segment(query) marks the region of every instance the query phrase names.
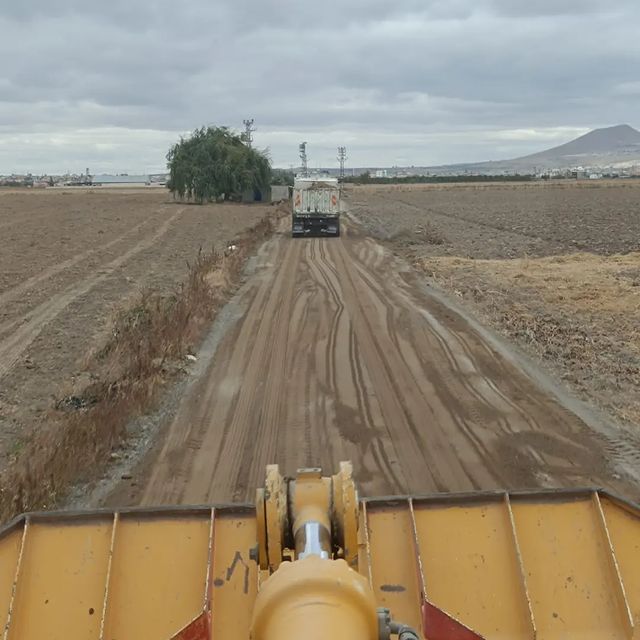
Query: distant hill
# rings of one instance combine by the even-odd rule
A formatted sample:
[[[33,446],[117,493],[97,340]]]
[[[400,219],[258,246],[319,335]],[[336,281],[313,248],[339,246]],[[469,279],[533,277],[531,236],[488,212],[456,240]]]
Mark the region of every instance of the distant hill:
[[[628,125],[620,125],[611,127],[594,130],[570,142],[548,150],[513,160],[514,163],[549,168],[555,168],[573,166],[600,166],[630,162],[640,161],[640,132]]]
[[[612,167],[622,168],[640,163],[640,132],[627,124],[594,130],[567,143],[541,152],[509,160],[456,165],[455,169],[462,171],[496,172],[515,171],[522,173],[531,173],[538,170],[562,169],[576,167]],[[451,171],[454,167],[450,166],[446,168]]]

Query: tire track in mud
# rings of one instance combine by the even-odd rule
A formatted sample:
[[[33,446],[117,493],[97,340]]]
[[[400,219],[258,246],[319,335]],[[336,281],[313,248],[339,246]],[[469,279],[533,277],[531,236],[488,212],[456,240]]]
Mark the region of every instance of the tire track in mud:
[[[314,338],[311,359],[307,360],[308,370],[304,372],[304,386],[306,402],[316,406],[319,411],[304,411],[302,417],[290,419],[293,424],[304,424],[304,440],[301,444],[307,452],[307,459],[311,462],[314,457],[313,452],[319,448],[331,457],[335,456],[334,441],[327,427],[329,420],[327,413],[336,412],[340,399],[330,392],[337,386],[336,357],[336,348],[340,335],[344,306],[341,301],[340,293],[325,272],[326,260],[321,243],[312,240],[306,244],[302,266],[302,272],[309,275],[309,281],[315,285],[309,292],[303,330],[311,323]],[[304,364],[295,361],[303,355],[294,353],[290,366],[299,370]],[[317,320],[313,320],[313,314],[317,312]]]
[[[229,410],[233,411],[237,403],[237,393],[240,386],[239,372],[237,366],[243,351],[253,344],[251,328],[245,322],[239,331],[234,331],[235,343],[239,345],[228,357],[229,366],[220,374],[226,378],[220,384],[213,376],[203,379],[194,391],[198,406],[194,409],[182,404],[173,423],[183,425],[182,429],[170,429],[159,453],[157,462],[152,469],[141,499],[141,504],[153,504],[158,503],[179,504],[184,501],[189,501],[186,488],[190,480],[197,480],[206,486],[210,484],[213,471],[217,468],[218,460],[210,459],[204,461],[196,454],[201,450],[217,451],[221,449],[219,442],[224,443],[227,433],[224,425],[227,409],[221,414],[213,404],[213,396],[229,396]],[[256,295],[256,305],[264,293],[264,285]],[[205,497],[193,497],[190,502],[205,502]],[[192,487],[189,495],[198,496],[197,489]],[[219,428],[210,427],[215,423]],[[209,442],[215,437],[215,443]]]
[[[426,416],[434,416],[433,406],[420,400],[421,392],[411,374],[397,356],[393,335],[396,326],[390,326],[386,331],[367,283],[357,275],[352,259],[346,251],[344,244],[332,248],[344,275],[346,300],[351,301],[351,311],[358,341],[361,345],[364,364],[372,377],[375,390],[382,409],[385,422],[394,432],[393,439],[397,447],[408,486],[400,488],[405,491],[416,492],[424,482],[424,475],[428,476],[429,485],[438,490],[455,490],[469,488],[464,482],[466,475],[458,459],[454,458],[442,464],[443,456],[435,455],[438,451],[446,448],[446,444],[435,431],[427,447],[421,438],[420,432]]]
[[[404,486],[405,482],[394,468],[379,435],[371,405],[371,394],[368,394],[357,340],[352,321],[343,302],[345,295],[337,264],[332,262],[326,243],[317,240],[320,259],[317,266],[317,272],[328,287],[339,311],[338,320],[344,313],[348,315],[346,332],[348,332],[347,349],[343,344],[339,345],[337,339],[330,340],[327,356],[330,360],[331,384],[329,394],[346,405],[350,399],[354,412],[343,417],[336,415],[336,424],[343,437],[359,446],[360,455],[363,459],[369,450],[376,464],[374,471],[381,475],[389,486]],[[339,357],[339,351],[347,351],[348,361],[343,369],[349,372],[339,383],[337,373]],[[330,467],[335,465],[334,461],[329,461]],[[393,458],[398,458],[395,450]],[[350,420],[349,424],[345,424],[345,420]]]
[[[182,406],[171,427],[143,497],[145,505],[161,501],[172,503],[183,501],[202,502],[207,500],[213,485],[217,485],[216,492],[225,491],[229,499],[235,490],[241,461],[247,447],[247,438],[255,435],[260,417],[253,414],[255,399],[260,393],[271,349],[270,340],[278,299],[273,294],[279,287],[288,266],[286,254],[294,249],[293,244],[283,247],[284,257],[278,254],[280,239],[276,239],[276,256],[269,255],[262,282],[250,292],[251,302],[237,332],[233,332],[232,340],[226,339],[220,349],[221,362],[209,369],[202,386],[197,389],[196,396]],[[185,442],[190,439],[197,443],[197,449],[188,450],[185,458]]]
[[[410,321],[409,328],[412,337],[411,345],[404,348],[398,341],[399,335],[394,333],[394,338],[400,354],[404,359],[405,365],[411,368],[411,360],[414,354],[434,353],[434,346],[438,347],[447,362],[436,370],[428,361],[422,360],[423,367],[431,366],[425,380],[420,381],[420,373],[415,378],[424,385],[428,380],[437,380],[439,371],[448,376],[449,383],[443,389],[459,384],[463,386],[463,397],[468,395],[470,400],[474,398],[486,408],[493,408],[497,416],[507,413],[511,409],[519,413],[532,429],[536,428],[536,422],[530,419],[524,410],[510,400],[484,373],[476,372],[478,357],[460,332],[455,331],[452,326],[446,327],[435,318],[432,313],[425,310],[399,287],[395,292],[405,297],[408,307],[419,309],[419,315]],[[363,265],[357,265],[360,276],[365,279],[383,304],[387,305],[390,314],[393,307],[386,302],[388,297],[378,285],[377,281],[369,276]],[[495,356],[486,344],[480,343],[486,355]],[[484,422],[476,410],[473,416],[475,424]],[[509,421],[505,418],[501,418],[501,422],[508,431]],[[473,434],[469,433],[470,438],[474,439]]]
[[[422,307],[399,285],[394,292],[405,299],[404,308],[415,308],[419,314],[413,313],[409,329],[411,339],[401,345],[405,365],[411,369],[419,386],[425,393],[425,400],[439,407],[427,429],[431,438],[434,429],[439,429],[447,435],[457,452],[474,488],[501,487],[510,486],[510,477],[502,472],[504,463],[495,447],[496,440],[540,431],[540,420],[560,425],[571,424],[571,415],[540,393],[535,394],[535,387],[521,376],[510,377],[484,366],[487,357],[496,360],[496,354],[475,335],[468,335],[468,326],[449,316],[448,325],[439,322],[430,311]],[[533,447],[520,447],[518,451],[520,462],[526,467],[544,466],[546,458]],[[564,436],[556,432],[553,437],[566,449],[580,433],[580,428],[568,428]],[[388,295],[380,285],[383,281],[373,278],[358,265],[359,272],[381,299]],[[497,375],[500,380],[500,387],[491,377]],[[583,451],[582,461],[589,455],[589,451]],[[417,365],[416,355],[421,356],[421,364]],[[456,331],[456,325],[462,325],[463,331]],[[518,398],[516,403],[510,396]]]
[[[490,346],[461,316],[405,277],[406,266],[376,243],[347,227],[341,239],[291,239],[280,233],[262,248],[262,261],[243,290],[246,312],[226,333],[204,374],[182,399],[161,445],[146,463],[146,476],[136,480],[144,489],[134,503],[195,503],[253,499],[255,487],[262,484],[265,465],[276,461],[287,474],[302,466],[323,466],[328,473],[343,459],[352,459],[364,495],[546,486],[604,485],[617,490],[609,468],[595,463],[593,452],[602,443],[588,427]]]
[[[234,415],[230,430],[233,437],[236,433],[242,438],[235,447],[233,439],[228,443],[236,472],[228,479],[232,483],[219,488],[224,492],[233,492],[233,501],[241,500],[248,490],[257,486],[258,479],[257,469],[277,457],[276,446],[277,436],[281,423],[284,405],[286,401],[286,384],[287,374],[285,366],[290,328],[290,313],[294,292],[298,264],[303,246],[298,243],[291,243],[287,248],[270,298],[265,307],[262,324],[258,331],[258,338],[264,337],[264,343],[261,339],[253,353],[259,358],[264,368],[260,368],[257,362],[249,362],[248,369],[256,369],[260,372],[267,372],[266,380],[262,380],[263,401],[254,433],[246,426],[252,422],[249,414]],[[262,460],[262,464],[254,465],[255,458]]]
[[[312,398],[310,378],[306,375],[287,379],[286,394],[291,397],[299,398],[304,406],[299,419],[290,424],[284,429],[282,425],[278,425],[276,437],[276,449],[278,457],[288,458],[294,450],[299,451],[299,455],[306,460],[311,460],[313,447],[312,436],[310,424],[312,409],[310,405]],[[303,337],[304,333],[303,328],[309,321],[309,298],[311,294],[308,287],[299,287],[296,292],[291,304],[289,324],[291,329],[289,334],[292,345],[304,345]],[[286,371],[292,371],[295,365],[296,358],[304,358],[309,362],[311,355],[310,345],[319,339],[320,330],[318,324],[318,328],[306,345],[296,352],[293,348],[288,349],[285,363]]]
[[[30,311],[27,316],[27,320],[0,342],[0,378],[7,374],[21,355],[37,337],[45,326],[54,319],[77,298],[89,292],[97,285],[109,277],[132,257],[154,245],[160,238],[166,234],[173,223],[183,212],[182,207],[170,217],[151,235],[142,239],[134,246],[113,260],[99,267],[98,273],[73,284]],[[17,324],[20,320],[11,321],[0,327],[0,333]]]

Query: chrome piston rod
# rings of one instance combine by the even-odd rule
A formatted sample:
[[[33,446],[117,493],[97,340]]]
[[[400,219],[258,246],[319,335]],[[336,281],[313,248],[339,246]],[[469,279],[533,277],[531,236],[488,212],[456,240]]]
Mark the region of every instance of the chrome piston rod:
[[[330,533],[325,526],[318,522],[313,521],[309,521],[299,528],[295,536],[295,544],[296,556],[299,560],[312,555],[318,556],[323,559],[329,559],[331,552],[331,537]]]

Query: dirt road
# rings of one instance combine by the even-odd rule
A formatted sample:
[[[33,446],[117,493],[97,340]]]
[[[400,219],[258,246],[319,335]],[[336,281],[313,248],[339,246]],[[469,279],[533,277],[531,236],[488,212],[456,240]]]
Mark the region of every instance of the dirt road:
[[[633,491],[606,462],[602,439],[501,355],[459,315],[420,288],[413,273],[377,243],[352,228],[340,239],[290,239],[284,231],[263,246],[253,275],[241,294],[247,312],[228,330],[204,374],[189,388],[163,438],[131,480],[123,483],[107,501],[111,504],[197,503],[253,499],[255,487],[261,486],[265,464],[277,461],[288,474],[298,467],[319,465],[331,471],[341,459],[353,460],[361,490],[365,495],[501,488],[604,485],[629,496]]]

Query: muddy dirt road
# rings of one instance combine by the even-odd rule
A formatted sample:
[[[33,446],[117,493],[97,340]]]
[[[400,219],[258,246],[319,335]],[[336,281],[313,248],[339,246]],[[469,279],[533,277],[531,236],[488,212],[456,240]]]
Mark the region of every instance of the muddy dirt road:
[[[352,226],[340,239],[290,239],[284,229],[262,247],[252,275],[240,294],[246,313],[227,330],[204,374],[189,387],[162,439],[135,473],[133,481],[124,482],[106,502],[113,504],[195,503],[252,500],[256,486],[262,486],[265,464],[277,461],[288,474],[301,466],[321,466],[329,472],[343,459],[352,459],[361,491],[364,495],[503,488],[603,485],[634,498],[634,490],[608,464],[602,438],[538,386],[478,334],[465,319],[428,293],[405,264]]]

